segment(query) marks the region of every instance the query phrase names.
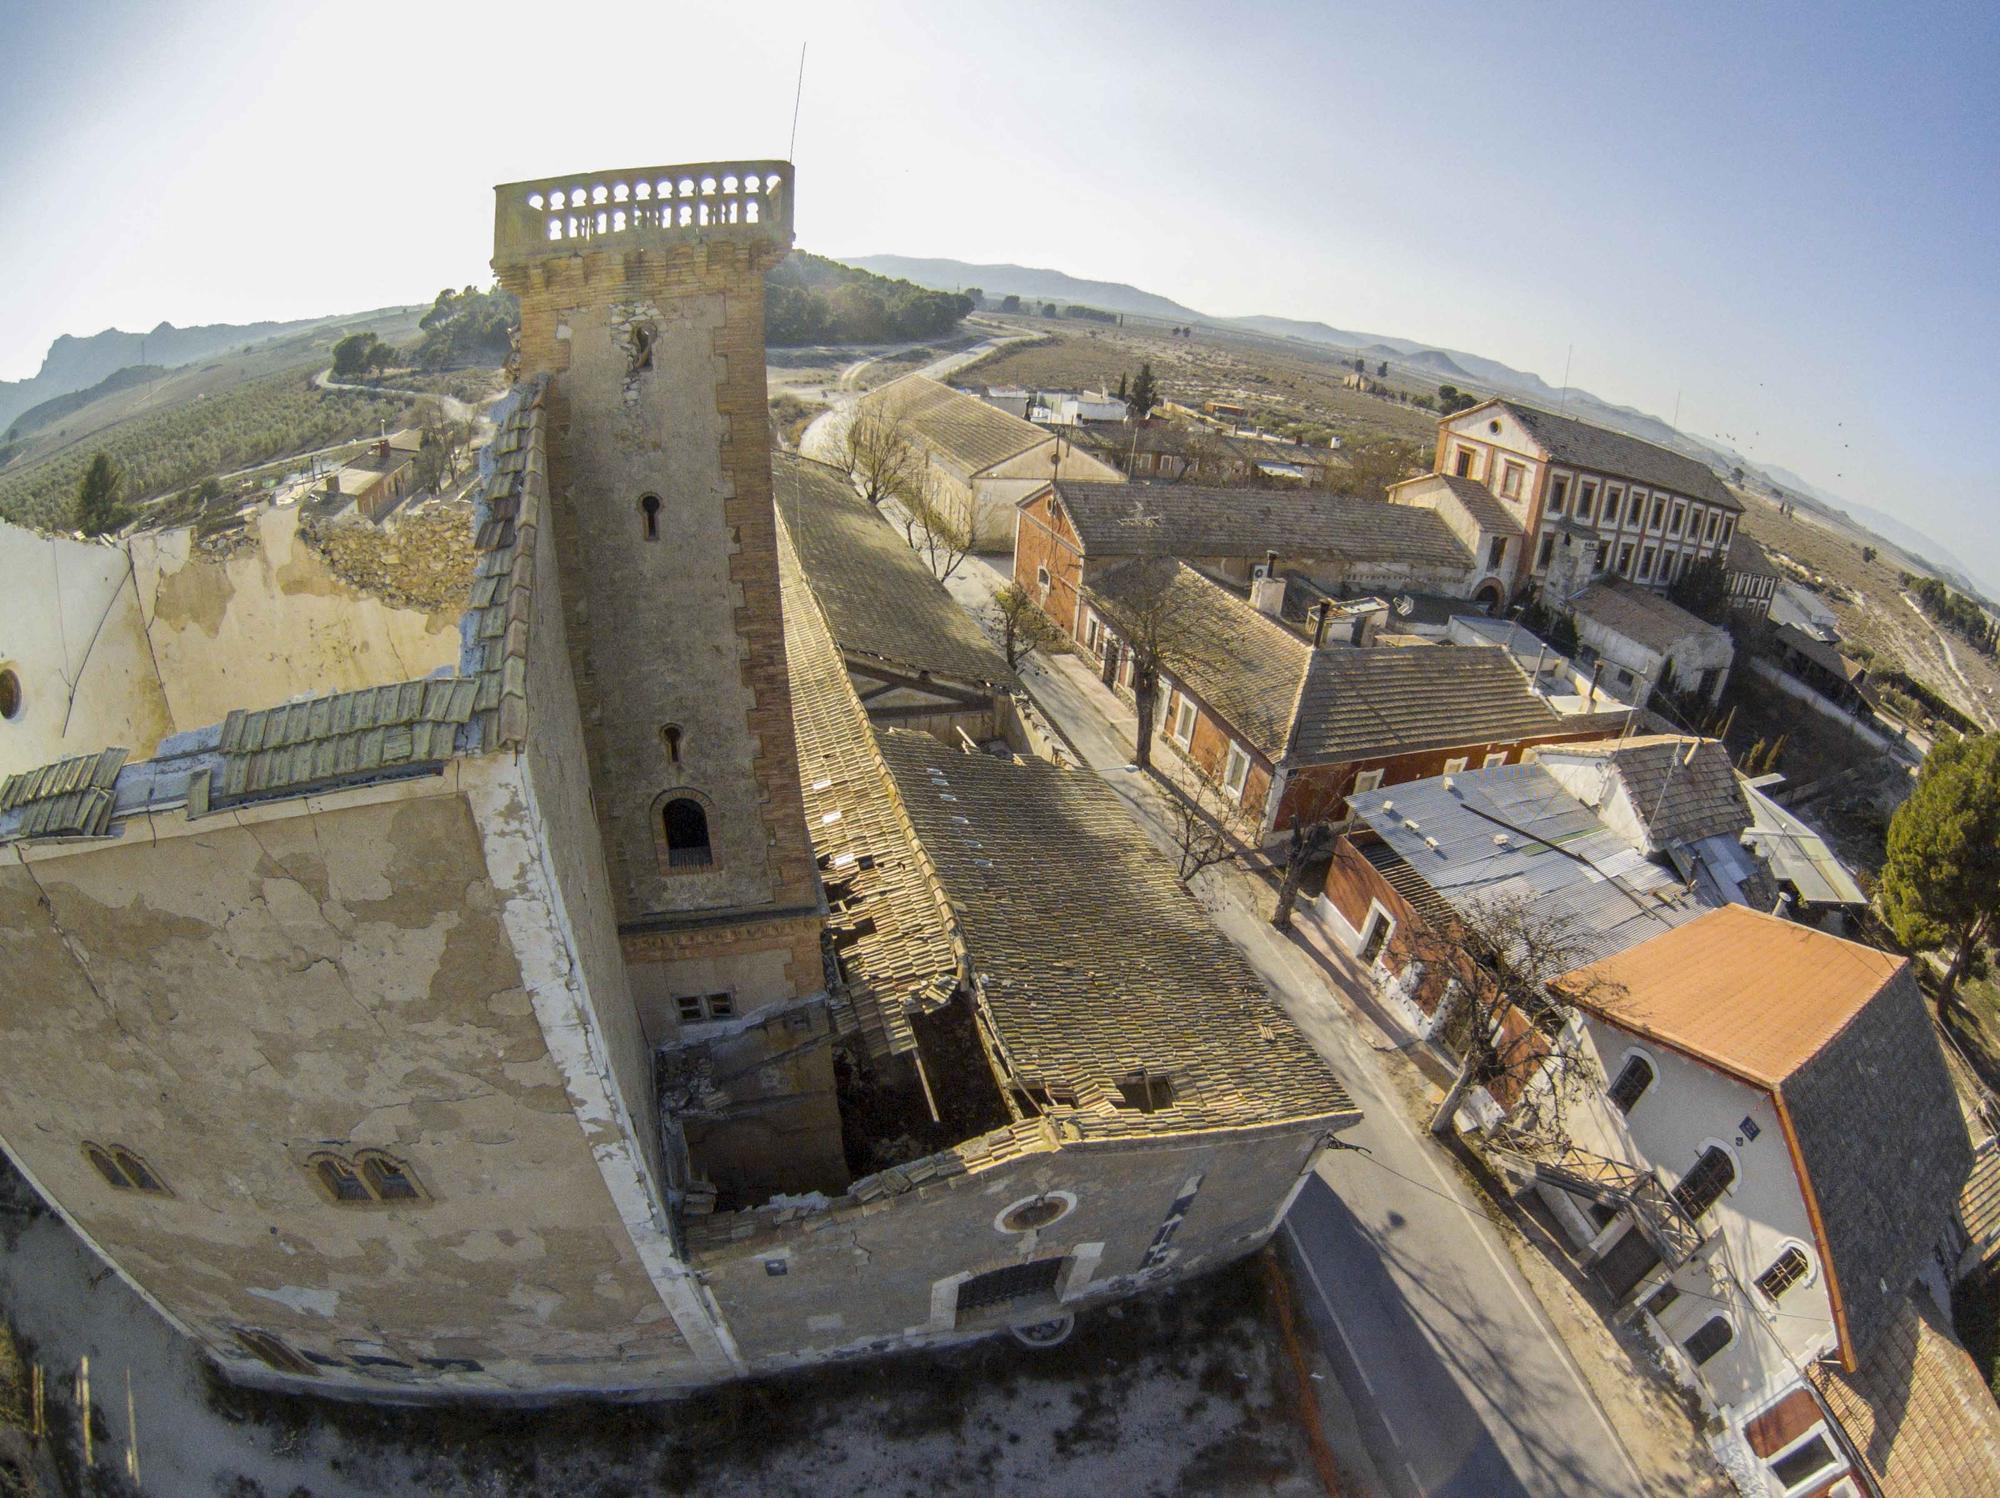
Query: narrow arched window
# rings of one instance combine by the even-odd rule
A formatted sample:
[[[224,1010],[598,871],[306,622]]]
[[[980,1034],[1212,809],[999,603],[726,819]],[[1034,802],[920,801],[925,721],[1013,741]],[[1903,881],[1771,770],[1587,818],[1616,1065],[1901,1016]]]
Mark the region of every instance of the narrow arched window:
[[[642,515],[645,539],[649,541],[656,541],[659,537],[659,514],[661,507],[661,500],[657,495],[647,494],[641,498],[639,505]]]
[[[661,730],[662,742],[672,765],[679,765],[681,761],[681,750],[683,731],[678,724],[667,724]]]
[[[1621,1114],[1628,1114],[1654,1081],[1654,1069],[1644,1057],[1633,1056],[1627,1060],[1608,1092],[1608,1098]]]
[[[670,869],[688,869],[706,867],[713,862],[707,816],[700,803],[690,798],[680,797],[669,801],[663,810],[663,826]]]
[[[1673,1195],[1690,1220],[1698,1220],[1719,1200],[1735,1179],[1734,1165],[1727,1153],[1719,1147],[1710,1146],[1674,1189]]]

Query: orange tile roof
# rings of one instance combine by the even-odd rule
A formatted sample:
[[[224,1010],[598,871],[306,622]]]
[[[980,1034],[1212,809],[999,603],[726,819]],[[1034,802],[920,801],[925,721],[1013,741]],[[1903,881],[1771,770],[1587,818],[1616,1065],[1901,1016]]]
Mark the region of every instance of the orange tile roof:
[[[1835,1038],[1903,967],[1904,959],[1737,905],[1727,905],[1587,967],[1562,980],[1580,1008],[1773,1090]]]

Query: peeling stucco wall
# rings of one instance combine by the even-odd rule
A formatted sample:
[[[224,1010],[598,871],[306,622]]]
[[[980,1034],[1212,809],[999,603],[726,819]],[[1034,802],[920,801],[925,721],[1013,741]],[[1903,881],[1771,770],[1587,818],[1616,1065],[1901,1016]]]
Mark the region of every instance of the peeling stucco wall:
[[[672,1386],[702,1378],[609,1194],[529,991],[468,799],[446,777],[202,819],[127,823],[117,844],[0,850],[0,924],[8,963],[0,997],[0,1050],[11,1062],[0,1117],[5,1146],[122,1270],[219,1352],[237,1325],[275,1334],[300,1351],[341,1360],[372,1342],[413,1370],[326,1366],[321,1381],[379,1390],[383,1380],[538,1390]],[[304,1164],[313,1149],[373,1147],[403,1158],[434,1199],[425,1205],[339,1207],[322,1195]],[[86,1138],[134,1149],[174,1192],[158,1197],[108,1188],[80,1152]],[[476,1359],[484,1371],[439,1373],[423,1359]]]
[[[251,544],[223,557],[200,551],[189,529],[142,533],[121,542],[79,542],[0,523],[0,572],[6,603],[0,618],[0,669],[12,669],[21,682],[23,706],[16,718],[0,721],[0,775],[116,744],[142,759],[167,735],[221,721],[231,709],[273,706],[299,694],[338,691],[419,677],[459,660],[458,609],[432,614],[398,607],[340,581],[297,533],[295,511],[271,509],[254,520]]]
[[[1295,1184],[1318,1149],[1318,1130],[1046,1149],[862,1204],[849,1198],[719,1216],[701,1224],[691,1250],[752,1367],[772,1368],[882,1350],[902,1343],[953,1340],[1056,1314],[1065,1304],[1118,1293],[1226,1262],[1258,1247],[1274,1228]],[[1063,1259],[1058,1298],[1028,1301],[965,1316],[956,1314],[956,1284],[968,1276],[1051,1257]],[[1006,1231],[996,1221],[1011,1205],[1060,1192],[1075,1198],[1064,1216],[1037,1231]],[[1183,1213],[1174,1212],[1197,1176],[1200,1181]]]

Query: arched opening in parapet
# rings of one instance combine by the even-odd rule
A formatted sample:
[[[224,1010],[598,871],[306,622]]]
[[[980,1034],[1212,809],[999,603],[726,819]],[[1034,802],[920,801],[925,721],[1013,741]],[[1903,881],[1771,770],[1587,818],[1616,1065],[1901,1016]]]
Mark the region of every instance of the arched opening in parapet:
[[[707,815],[700,803],[689,797],[678,797],[667,802],[662,813],[668,868],[676,870],[704,868],[713,863]]]
[[[650,542],[659,540],[659,517],[661,501],[658,495],[646,494],[639,500],[645,539]]]

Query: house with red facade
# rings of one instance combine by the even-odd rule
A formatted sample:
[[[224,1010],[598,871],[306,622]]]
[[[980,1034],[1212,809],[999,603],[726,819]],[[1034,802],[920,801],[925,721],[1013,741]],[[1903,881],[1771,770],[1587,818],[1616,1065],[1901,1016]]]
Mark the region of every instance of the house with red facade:
[[[1165,622],[1156,733],[1217,786],[1260,838],[1289,829],[1298,820],[1343,819],[1349,793],[1477,766],[1517,763],[1536,746],[1598,739],[1625,726],[1627,709],[1560,714],[1506,650],[1474,646],[1349,644],[1350,630],[1332,630],[1332,604],[1321,604],[1311,631],[1302,635],[1186,563],[1165,556],[1131,560],[1104,572],[1082,601],[1082,644],[1110,686],[1130,691],[1133,664],[1119,622],[1148,607]]]
[[[1136,558],[1176,558],[1240,590],[1281,570],[1336,596],[1409,590],[1467,598],[1480,579],[1473,554],[1440,516],[1427,509],[1307,490],[1203,487],[1189,484],[1099,484],[1060,480],[1037,489],[1017,506],[1013,576],[1064,633],[1081,643],[1087,624],[1083,596],[1107,570]]]

